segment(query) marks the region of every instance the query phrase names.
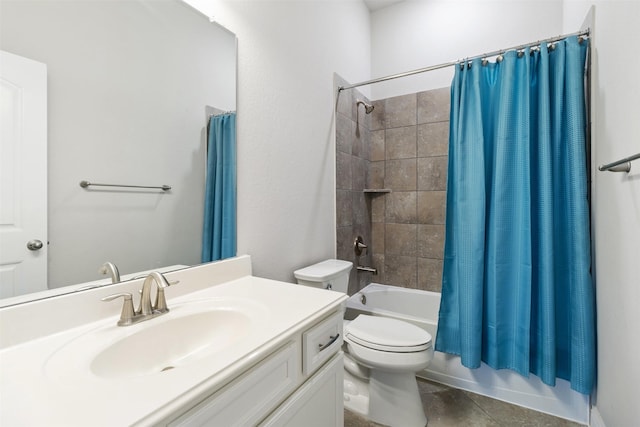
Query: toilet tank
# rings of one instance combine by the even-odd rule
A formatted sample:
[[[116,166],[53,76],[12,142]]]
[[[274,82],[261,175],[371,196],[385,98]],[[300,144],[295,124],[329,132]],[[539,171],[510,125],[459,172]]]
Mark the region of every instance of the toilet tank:
[[[334,259],[330,259],[295,271],[294,274],[297,280],[298,284],[325,289],[329,289],[340,292],[347,293],[348,288],[349,274],[352,267],[352,262]]]

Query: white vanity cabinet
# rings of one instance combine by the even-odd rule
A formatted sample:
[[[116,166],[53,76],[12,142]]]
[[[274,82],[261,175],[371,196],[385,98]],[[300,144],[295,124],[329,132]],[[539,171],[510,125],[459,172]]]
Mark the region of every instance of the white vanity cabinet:
[[[342,326],[346,294],[252,276],[249,256],[234,258],[166,273],[167,280],[180,282],[167,294],[170,311],[163,315],[129,327],[117,326],[122,306],[101,302],[104,297],[118,293],[136,294],[143,284],[144,278],[0,309],[0,324],[13,325],[0,333],[0,426],[58,425],[67,427],[158,426],[341,426],[343,422],[342,377]]]
[[[341,305],[337,310],[313,324],[304,326],[291,332],[286,343],[235,379],[169,423],[169,426],[295,426],[315,426],[322,427],[343,425],[343,354],[340,350],[342,343],[342,327],[343,309]]]

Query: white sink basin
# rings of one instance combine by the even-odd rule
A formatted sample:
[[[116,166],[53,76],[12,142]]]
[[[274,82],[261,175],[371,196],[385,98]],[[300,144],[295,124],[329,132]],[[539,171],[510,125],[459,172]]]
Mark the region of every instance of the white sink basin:
[[[92,372],[98,376],[109,378],[118,378],[152,374],[170,370],[189,363],[215,351],[220,351],[242,339],[249,333],[251,326],[251,318],[242,312],[228,310],[212,310],[168,319],[121,339],[105,349],[94,358],[90,366]],[[128,328],[134,328],[139,325],[133,325]],[[148,322],[161,319],[157,318]]]
[[[267,309],[258,303],[239,299],[214,299],[177,305],[167,314],[127,327],[115,326],[115,320],[80,335],[53,353],[46,363],[45,370],[49,378],[63,380],[70,377],[96,377],[112,380],[132,378],[171,372],[199,361],[205,357],[225,352],[260,328],[267,317]]]

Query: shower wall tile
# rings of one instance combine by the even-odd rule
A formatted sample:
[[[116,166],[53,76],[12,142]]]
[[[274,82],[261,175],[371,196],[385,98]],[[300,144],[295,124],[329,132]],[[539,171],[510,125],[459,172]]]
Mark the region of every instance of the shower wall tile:
[[[430,123],[418,125],[417,128],[417,156],[420,157],[443,156],[448,156],[449,121],[444,122]]]
[[[390,223],[406,223],[413,224],[417,223],[417,192],[413,191],[399,191],[390,193],[385,196],[386,200],[385,213],[385,222]]]
[[[358,281],[358,277],[357,272],[355,268],[355,263],[354,266],[350,272],[349,277],[348,287],[347,291],[348,295],[352,295],[357,293],[360,291],[361,287]],[[338,258],[341,259],[343,258]]]
[[[386,199],[386,195],[381,195],[379,196],[375,196],[371,197],[371,217],[373,223],[385,223]]]
[[[358,291],[362,289],[367,285],[373,281],[374,281],[373,276],[371,273],[367,272],[361,272],[356,270],[357,279],[358,285]],[[371,262],[367,261],[366,263],[367,267],[371,265]]]
[[[385,227],[385,255],[402,255],[415,257],[417,254],[417,225],[413,224],[395,224],[387,223]]]
[[[360,135],[361,149],[359,156],[360,157],[368,161],[371,156],[371,133],[368,128],[369,127],[365,127],[361,129]]]
[[[408,288],[417,288],[417,258],[413,256],[392,255],[387,253],[384,259],[384,277],[385,283]]]
[[[338,189],[352,190],[352,168],[351,155],[347,153],[339,152],[336,153],[336,184]]]
[[[389,160],[386,161],[385,174],[385,188],[390,188],[397,191],[417,190],[417,169],[416,158],[413,159]]]
[[[351,133],[352,137],[351,148],[351,154],[357,157],[366,157],[362,154],[364,150],[363,143],[363,134],[367,132],[361,132],[362,125],[359,125],[355,122],[351,121]]]
[[[370,132],[366,126],[362,123],[352,122],[353,126],[352,150],[352,154],[368,161],[370,157],[371,143],[371,139]]]
[[[364,115],[363,120],[361,121],[369,132],[370,132],[371,128],[371,123],[372,117],[371,113],[369,114],[364,114],[365,112],[364,107],[360,107],[363,109],[361,110]],[[367,102],[371,104],[371,102],[367,100]]]
[[[352,121],[348,118],[342,114],[338,113],[336,116],[336,147],[339,152],[348,153],[352,153]]]
[[[354,104],[353,98],[353,94],[354,90],[345,90],[338,92],[338,86],[345,86],[349,84],[348,82],[338,75],[334,73],[334,83],[335,93],[337,97],[336,107],[335,111],[348,117],[346,118],[352,119],[353,104]]]
[[[351,160],[352,168],[352,184],[351,189],[360,191],[365,188],[366,180],[367,160],[357,156],[352,156]]]
[[[370,155],[369,160],[373,162],[385,160],[385,132],[382,128],[381,130],[373,131],[370,132]]]
[[[374,256],[378,254],[384,255],[385,251],[385,223],[372,223],[371,251]]]
[[[377,161],[375,162],[369,162],[369,167],[368,180],[366,184],[367,188],[379,189],[384,188],[385,168],[385,161]]]
[[[417,280],[419,289],[437,292],[441,292],[442,284],[442,272],[443,264],[442,260],[423,258],[417,258],[417,267],[418,275]]]
[[[426,225],[422,224],[417,226],[417,248],[418,256],[425,258],[438,259],[444,259],[444,225]]]
[[[371,219],[369,213],[370,209],[367,205],[369,202],[368,198],[363,192],[359,191],[352,191],[353,209],[353,225],[365,226],[365,231],[362,232],[367,235],[370,235],[369,227],[370,229]]]
[[[446,190],[448,159],[445,155],[440,157],[435,157],[417,158],[417,165],[418,190],[429,191],[442,191]]]
[[[365,146],[365,150],[364,154],[367,156],[365,157],[369,162],[373,154],[372,153],[373,146],[372,143],[372,132],[367,128],[365,135],[364,142]]]
[[[446,191],[419,191],[417,194],[417,219],[419,224],[445,224]]]
[[[416,125],[417,94],[410,94],[386,99],[385,102],[385,121],[384,119],[385,128],[388,129],[399,127]]]
[[[396,128],[385,130],[385,157],[387,160],[394,159],[415,158],[417,150],[416,135],[416,125]]]
[[[437,122],[449,120],[450,102],[450,87],[443,88],[417,93],[417,123],[419,124]]]
[[[353,238],[352,236],[353,232],[353,228],[350,226],[343,227],[337,227],[337,258],[348,261],[354,261],[354,256],[352,248]]]
[[[356,271],[355,265],[370,265],[372,261],[371,253],[356,258],[352,243],[357,235],[361,235],[367,245],[371,245],[372,225],[372,198],[364,194],[363,190],[374,178],[380,182],[384,183],[384,161],[379,162],[377,175],[373,178],[370,166],[371,149],[370,120],[363,107],[357,108],[355,102],[356,98],[369,102],[358,90],[350,89],[341,92],[337,102],[336,127],[336,241],[337,248],[336,253],[338,258],[355,263],[349,278],[349,293],[355,293],[370,281],[370,274]],[[338,83],[346,86],[347,82],[342,81]]]
[[[348,120],[352,120],[352,96],[349,90],[341,91],[339,95],[338,94],[338,99],[336,111],[337,113],[345,116]]]
[[[385,129],[385,101],[384,100],[380,101],[373,101],[372,104],[374,107],[374,109],[370,115],[371,116],[370,121],[370,131],[383,130]]]
[[[372,266],[377,269],[377,275],[373,275],[371,279],[373,282],[382,283],[389,283],[385,278],[385,254],[374,254],[372,257]]]
[[[353,217],[353,203],[352,192],[348,190],[336,190],[337,227],[346,227],[352,225]]]

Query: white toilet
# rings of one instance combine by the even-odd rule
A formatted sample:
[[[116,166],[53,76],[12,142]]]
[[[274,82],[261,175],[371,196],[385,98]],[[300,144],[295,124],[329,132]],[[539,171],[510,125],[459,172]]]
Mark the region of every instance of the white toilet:
[[[352,321],[344,321],[345,365],[344,394],[344,403],[346,408],[378,423],[391,426],[424,427],[427,422],[417,385],[415,374],[426,368],[433,356],[432,338],[429,333],[418,327],[409,323],[394,319],[361,314]],[[299,284],[347,293],[349,274],[352,267],[352,262],[338,260],[327,260],[293,272]]]

